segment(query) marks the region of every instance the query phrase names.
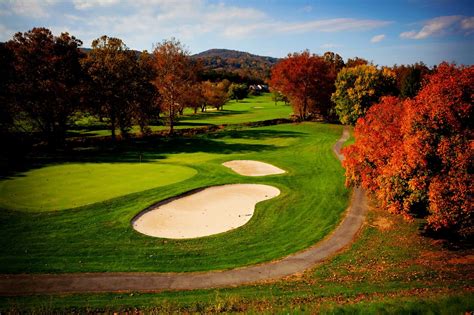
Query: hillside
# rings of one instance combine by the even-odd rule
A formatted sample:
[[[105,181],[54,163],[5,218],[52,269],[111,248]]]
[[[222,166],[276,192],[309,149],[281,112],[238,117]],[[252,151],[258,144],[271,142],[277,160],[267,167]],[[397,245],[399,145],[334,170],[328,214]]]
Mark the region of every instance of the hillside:
[[[278,58],[256,55],[246,52],[224,49],[211,49],[191,56],[194,58],[200,59],[203,65],[210,75],[217,73],[230,75],[230,77],[235,76],[233,79],[242,79],[242,81],[266,81],[270,75],[271,67],[278,62]]]

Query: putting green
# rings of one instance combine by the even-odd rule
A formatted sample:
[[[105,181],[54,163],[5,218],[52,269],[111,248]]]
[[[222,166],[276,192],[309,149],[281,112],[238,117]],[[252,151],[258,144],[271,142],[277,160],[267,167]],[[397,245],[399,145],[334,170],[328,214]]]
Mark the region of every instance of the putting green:
[[[83,163],[79,164],[65,164],[45,167],[27,172],[11,179],[0,181],[0,206],[10,209],[33,212],[37,212],[61,210],[78,207],[110,199],[115,197],[175,183],[185,180],[195,175],[197,171],[188,167],[175,165],[148,163],[144,164],[134,163]]]

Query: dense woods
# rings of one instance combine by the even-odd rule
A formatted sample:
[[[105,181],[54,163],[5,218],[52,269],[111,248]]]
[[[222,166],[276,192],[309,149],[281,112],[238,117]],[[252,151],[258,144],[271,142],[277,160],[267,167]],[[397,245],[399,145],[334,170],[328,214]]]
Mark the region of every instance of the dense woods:
[[[474,83],[474,67],[460,67],[443,63],[427,79],[426,83],[415,97],[403,100],[395,97],[386,97],[369,109],[366,116],[358,120],[355,127],[355,144],[343,150],[347,158],[344,164],[346,171],[346,180],[348,185],[361,185],[374,193],[388,210],[410,217],[427,215],[427,228],[438,231],[447,230],[455,231],[463,236],[472,236],[474,223],[472,209],[473,176],[472,172],[473,144],[472,119]]]
[[[91,49],[83,53],[80,40],[66,33],[55,36],[46,28],[35,28],[30,31],[16,34],[9,42],[0,44],[0,64],[2,71],[0,82],[0,130],[2,138],[13,142],[18,134],[34,134],[51,148],[64,147],[68,128],[78,115],[95,117],[108,124],[113,142],[116,138],[116,130],[120,130],[121,137],[127,137],[132,127],[138,125],[142,134],[150,133],[149,122],[159,120],[168,126],[171,135],[178,118],[189,108],[196,113],[211,106],[221,111],[228,99],[241,100],[248,96],[252,83],[269,83],[276,105],[279,101],[290,102],[297,120],[315,119],[338,120],[344,124],[355,125],[355,144],[345,149],[347,185],[361,185],[375,195],[388,210],[410,217],[427,215],[428,228],[436,231],[451,230],[465,236],[473,235],[472,194],[472,113],[474,68],[443,63],[431,70],[424,63],[379,67],[358,56],[345,61],[337,53],[327,52],[320,56],[306,51],[291,54],[280,60],[236,53],[224,61],[217,53],[191,57],[183,44],[173,39],[159,42],[152,53],[131,51],[121,39],[103,36],[93,41]]]

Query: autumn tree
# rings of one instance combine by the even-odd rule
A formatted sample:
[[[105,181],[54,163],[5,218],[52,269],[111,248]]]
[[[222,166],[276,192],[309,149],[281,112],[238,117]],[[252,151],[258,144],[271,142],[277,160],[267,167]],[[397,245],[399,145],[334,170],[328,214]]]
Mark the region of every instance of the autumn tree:
[[[9,88],[13,88],[13,78],[14,72],[13,55],[12,51],[8,49],[6,43],[0,43],[0,69],[2,69],[2,74],[0,77],[0,134],[9,134],[14,124],[14,110],[12,105],[13,101],[13,96]]]
[[[345,66],[346,68],[350,68],[363,65],[369,65],[369,61],[363,58],[357,57],[353,57],[355,58],[349,58],[346,63]]]
[[[202,91],[204,99],[206,104],[216,108],[217,110],[221,110],[228,99],[227,83],[222,81],[217,83],[215,83],[208,81],[204,81],[206,82],[202,82]]]
[[[331,98],[335,105],[335,111],[338,116],[341,123],[354,125],[358,118],[363,116],[370,106],[378,102],[381,96],[393,94],[395,87],[395,74],[387,68],[379,69],[371,65],[361,65],[350,68],[346,67],[339,72],[335,84],[336,89]]]
[[[134,117],[141,130],[142,134],[147,134],[151,131],[148,126],[151,121],[159,119],[160,109],[160,97],[155,87],[152,82],[156,76],[153,65],[152,55],[146,51],[142,51],[137,61],[138,65],[136,81],[137,83],[136,88],[136,92]]]
[[[406,65],[394,66],[393,69],[396,75],[397,88],[400,96],[402,99],[415,97],[422,85],[422,82],[425,76],[430,72],[427,66],[422,63],[416,63],[412,65]]]
[[[54,36],[47,28],[34,28],[28,32],[15,34],[12,40],[7,42],[6,48],[12,52],[13,72],[8,90],[11,94],[15,115],[24,114],[30,125],[40,130],[44,140],[52,147],[61,146],[64,142],[66,132],[71,115],[77,111],[81,102],[83,74],[80,64],[81,53],[79,49],[83,42],[65,32],[58,36]]]
[[[132,125],[133,117],[138,99],[142,97],[140,77],[140,70],[135,53],[127,48],[121,39],[104,36],[92,41],[92,49],[83,63],[84,68],[90,78],[90,89],[91,89],[89,101],[93,107],[93,112],[108,118],[109,127],[114,142],[116,138],[116,129],[119,128],[123,136],[126,136]]]
[[[273,90],[276,90],[288,97],[293,107],[295,115],[302,120],[306,119],[312,115],[320,115],[327,117],[331,104],[330,96],[334,88],[334,74],[331,70],[331,65],[322,57],[312,54],[308,51],[290,54],[285,58],[279,61],[273,68],[270,84]]]
[[[156,76],[153,82],[157,90],[160,95],[161,107],[162,112],[166,114],[169,126],[169,134],[173,133],[175,122],[180,110],[184,105],[188,98],[187,92],[192,85],[196,83],[196,73],[194,69],[193,63],[189,56],[189,53],[181,43],[174,39],[169,40],[165,40],[156,46],[153,53],[154,67]]]
[[[345,64],[342,57],[338,54],[333,52],[328,51],[323,54],[323,57],[327,63],[328,62],[331,66],[331,68],[334,73],[334,77],[336,77],[339,71],[343,69],[345,65]]]
[[[472,193],[473,189],[472,162],[474,156],[471,143],[473,138],[472,121],[474,82],[474,67],[458,67],[443,62],[434,74],[428,76],[426,85],[422,88],[416,97],[402,102],[394,98],[383,98],[381,103],[370,108],[365,117],[358,120],[355,129],[356,143],[344,150],[347,184],[360,185],[375,193],[384,206],[393,212],[402,214],[408,217],[427,213],[427,227],[433,230],[452,230],[466,237],[474,234],[474,222],[472,210]]]

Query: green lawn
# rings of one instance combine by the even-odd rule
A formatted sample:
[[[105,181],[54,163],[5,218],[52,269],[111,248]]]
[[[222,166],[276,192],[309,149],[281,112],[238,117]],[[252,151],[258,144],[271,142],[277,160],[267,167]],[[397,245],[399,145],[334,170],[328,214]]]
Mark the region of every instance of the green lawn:
[[[0,206],[8,209],[28,211],[52,211],[78,207],[149,189],[176,183],[196,175],[197,171],[188,167],[165,164],[152,163],[70,163],[44,167],[19,174],[12,178],[0,182]]]
[[[217,111],[213,108],[208,108],[206,112],[198,112],[195,115],[191,109],[186,109],[184,115],[179,118],[175,129],[196,128],[212,125],[235,124],[283,118],[289,118],[292,113],[292,107],[281,102],[276,105],[271,99],[271,94],[267,93],[259,96],[251,96],[238,102],[234,100],[226,102],[223,110]],[[98,136],[109,136],[110,133],[105,122],[102,123],[90,117],[78,120],[74,129],[70,131],[70,136],[76,137],[81,136],[91,137]],[[152,131],[166,130],[169,127],[161,125],[150,125]],[[131,131],[133,133],[139,133],[139,126],[134,126]]]
[[[468,314],[474,310],[473,249],[448,250],[443,242],[420,236],[419,231],[421,220],[409,222],[398,216],[371,206],[363,229],[355,241],[348,249],[302,274],[273,282],[232,288],[152,293],[135,292],[99,294],[72,294],[14,297],[0,297],[0,310],[50,313],[55,311],[76,313],[102,311],[107,313],[140,310],[151,313],[204,313],[223,312],[227,313],[276,314],[314,313],[329,314]]]
[[[196,271],[231,268],[272,260],[303,249],[320,240],[334,229],[347,205],[348,191],[344,186],[343,169],[330,149],[342,132],[342,126],[313,123],[303,123],[254,128],[232,127],[216,133],[186,138],[160,139],[121,143],[115,150],[103,149],[75,150],[69,158],[66,154],[49,162],[47,158],[40,159],[43,167],[36,165],[35,169],[17,176],[27,175],[22,178],[3,180],[2,185],[12,188],[12,183],[16,181],[20,191],[25,191],[29,183],[34,184],[41,174],[48,174],[48,181],[59,182],[68,180],[68,175],[54,170],[67,170],[81,162],[84,169],[79,172],[82,179],[75,183],[78,187],[97,181],[115,182],[100,166],[104,163],[112,168],[129,169],[131,173],[116,179],[130,188],[128,192],[96,183],[97,190],[88,194],[77,191],[83,203],[93,202],[93,196],[105,197],[107,191],[114,190],[122,196],[72,209],[53,211],[21,212],[5,207],[0,213],[0,273],[132,271]],[[258,204],[252,220],[244,226],[229,232],[195,240],[165,240],[142,235],[131,227],[130,221],[137,213],[156,202],[196,188],[227,183],[261,183],[279,187],[281,196]],[[285,174],[258,178],[241,176],[220,164],[231,159],[253,159],[268,162],[289,171]],[[145,190],[145,184],[138,190],[133,184],[133,169],[141,165],[156,166],[179,170],[176,176],[162,177],[154,183],[155,187]],[[43,205],[45,201],[35,201],[31,191],[28,205]],[[192,175],[194,168],[196,175],[178,183],[171,184]],[[75,204],[70,200],[63,199],[62,204]],[[88,168],[94,174],[87,177]],[[41,190],[48,191],[47,183]]]

